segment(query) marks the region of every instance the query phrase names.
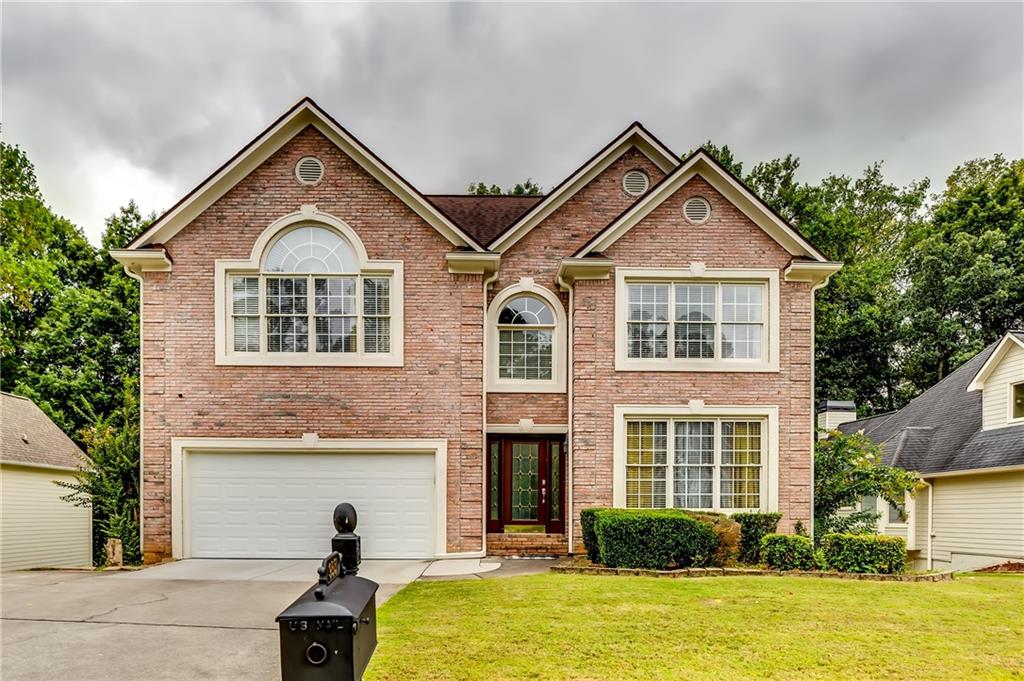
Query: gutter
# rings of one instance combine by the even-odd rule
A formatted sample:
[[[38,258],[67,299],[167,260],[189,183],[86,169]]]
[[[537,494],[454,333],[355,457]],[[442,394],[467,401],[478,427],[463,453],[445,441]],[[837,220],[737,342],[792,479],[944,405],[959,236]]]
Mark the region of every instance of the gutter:
[[[927,531],[926,550],[926,569],[930,571],[933,566],[932,545],[933,547],[933,485],[922,478],[922,482],[928,489]]]

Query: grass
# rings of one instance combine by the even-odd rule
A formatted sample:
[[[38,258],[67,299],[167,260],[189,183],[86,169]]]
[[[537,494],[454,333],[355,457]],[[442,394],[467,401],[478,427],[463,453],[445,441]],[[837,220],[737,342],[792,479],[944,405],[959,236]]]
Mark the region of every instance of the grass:
[[[788,577],[731,577],[677,580],[641,577],[544,574],[506,579],[414,582],[386,603],[378,615],[378,649],[365,675],[368,681],[419,679],[624,679],[1024,679],[1024,577],[1017,575],[960,575],[951,583],[892,583]]]

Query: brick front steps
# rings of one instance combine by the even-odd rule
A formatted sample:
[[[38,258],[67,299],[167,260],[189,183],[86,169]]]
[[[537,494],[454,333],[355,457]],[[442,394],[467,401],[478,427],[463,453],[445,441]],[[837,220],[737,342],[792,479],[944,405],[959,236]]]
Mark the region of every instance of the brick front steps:
[[[563,534],[550,534],[530,532],[520,532],[516,533],[487,533],[487,554],[493,556],[516,557],[565,556],[567,552],[567,537]]]
[[[672,578],[712,577],[717,576],[792,576],[801,577],[898,582],[936,582],[953,580],[953,571],[935,573],[905,574],[900,575],[827,572],[817,571],[787,571],[740,568],[695,568],[668,570],[613,568],[574,561],[566,561],[550,567],[551,571],[566,574],[580,574],[642,576]]]

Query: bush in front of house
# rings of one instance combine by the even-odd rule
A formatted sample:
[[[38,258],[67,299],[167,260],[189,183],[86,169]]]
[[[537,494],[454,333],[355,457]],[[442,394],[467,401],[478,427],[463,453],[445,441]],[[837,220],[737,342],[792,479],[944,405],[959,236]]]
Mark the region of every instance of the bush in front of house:
[[[886,535],[829,533],[825,535],[821,540],[824,568],[841,572],[862,573],[900,574],[906,569],[906,547],[904,538]]]
[[[592,563],[598,563],[600,560],[600,556],[595,528],[596,516],[602,508],[587,508],[580,511],[580,521],[582,540],[586,551],[587,557]]]
[[[761,538],[760,557],[771,568],[781,570],[812,570],[818,567],[813,544],[810,538],[804,536],[770,533]]]
[[[741,537],[741,526],[731,517],[722,513],[689,511],[682,512],[702,522],[709,524],[716,536],[717,546],[710,565],[718,567],[722,567],[735,565],[740,553]]]
[[[754,565],[761,562],[761,554],[762,538],[776,532],[778,524],[782,517],[782,513],[735,513],[729,516],[741,526],[741,536],[739,550],[739,560],[743,563]]]
[[[715,532],[710,523],[702,521],[683,511],[672,509],[600,509],[595,515],[594,527],[599,551],[599,562],[609,567],[657,569],[662,570],[683,567],[697,567],[709,565],[713,562],[718,543]]]

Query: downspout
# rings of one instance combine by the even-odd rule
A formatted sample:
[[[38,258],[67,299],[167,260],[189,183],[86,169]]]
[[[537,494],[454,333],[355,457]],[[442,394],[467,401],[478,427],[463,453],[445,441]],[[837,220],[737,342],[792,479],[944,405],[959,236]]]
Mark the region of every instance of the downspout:
[[[139,384],[138,388],[139,412],[139,480],[138,486],[139,502],[139,545],[141,557],[145,563],[144,540],[144,476],[144,406],[143,402],[144,390],[144,378],[143,363],[144,359],[143,306],[143,279],[140,273],[129,269],[129,265],[124,265],[123,268],[126,275],[138,282],[139,286],[139,308],[138,312],[139,326]]]
[[[574,517],[573,494],[574,485],[573,470],[573,439],[574,421],[573,398],[574,394],[573,385],[573,359],[574,299],[574,287],[566,282],[560,273],[555,279],[560,289],[568,292],[569,297],[567,329],[567,413],[566,460],[567,482],[566,498],[567,516],[568,552],[571,556],[574,552],[574,540],[573,521]]]
[[[487,380],[488,374],[487,353],[489,344],[488,339],[488,312],[487,293],[489,289],[499,277],[500,269],[496,269],[492,275],[483,277],[482,282],[482,375],[481,402],[482,406],[481,423],[481,437],[482,467],[481,465],[482,515],[481,557],[485,557],[487,548],[486,542],[488,517],[487,494],[488,485],[487,472],[487,463],[489,455],[487,444]]]
[[[815,342],[816,334],[816,324],[815,295],[817,290],[826,286],[831,277],[826,277],[823,281],[811,287],[810,312],[811,310],[810,365],[811,369],[810,390],[811,443],[810,462],[810,482],[809,486],[810,506],[810,518],[808,530],[809,536],[813,543],[815,534],[814,492],[815,488],[815,451],[818,438],[816,433],[817,427],[815,416],[816,364],[815,358],[816,348]]]
[[[922,478],[922,482],[928,489],[927,533],[926,544],[926,568],[928,571],[932,570],[933,564],[932,551],[933,537],[933,485]]]

